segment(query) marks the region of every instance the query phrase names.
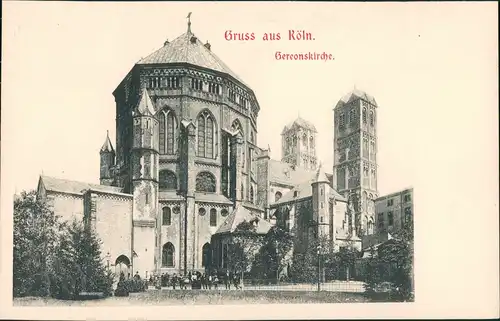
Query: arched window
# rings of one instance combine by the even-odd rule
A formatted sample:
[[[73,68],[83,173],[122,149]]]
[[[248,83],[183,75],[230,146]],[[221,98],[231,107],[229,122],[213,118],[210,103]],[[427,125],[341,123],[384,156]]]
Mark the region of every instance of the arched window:
[[[163,170],[159,172],[159,188],[162,189],[176,190],[177,188],[177,178],[174,172],[173,172],[169,170]]]
[[[363,108],[362,115],[363,123],[366,123],[367,121],[367,117],[366,112],[367,112],[366,108]]]
[[[162,266],[165,267],[174,267],[175,265],[174,257],[175,255],[175,249],[172,243],[168,242],[163,246],[162,253]]]
[[[339,116],[339,128],[342,129],[345,127],[345,117],[343,113],[340,113]]]
[[[169,207],[165,207],[163,208],[162,217],[162,225],[171,225],[171,209]]]
[[[159,118],[159,150],[160,154],[167,154],[171,155],[176,152],[175,145],[175,138],[177,130],[177,125],[176,118],[173,111],[168,109],[161,112]]]
[[[208,111],[203,111],[198,117],[197,121],[198,133],[198,139],[197,146],[198,156],[208,158],[214,158],[215,142],[215,132],[216,132],[214,119]]]
[[[356,122],[356,111],[357,110],[353,109],[350,112],[350,123],[352,123],[352,124]]]
[[[362,206],[364,210],[368,210],[368,201],[369,203],[368,195],[366,191],[364,191],[362,195]],[[368,176],[368,169],[366,166],[366,170],[364,167],[364,175]],[[366,175],[365,173],[366,171]]]
[[[367,226],[367,234],[370,235],[374,233],[373,228],[374,228],[374,224],[372,220],[369,220]]]
[[[211,250],[210,243],[205,243],[202,248],[202,267],[206,267],[210,266],[211,260]]]
[[[235,132],[239,130],[242,136],[244,137],[243,129],[241,124],[238,119],[237,119],[233,121],[231,128],[233,132]]]
[[[275,202],[279,201],[281,199],[282,195],[282,193],[278,191],[278,192],[275,193]]]
[[[214,193],[216,190],[216,180],[213,174],[209,172],[201,172],[197,175],[196,180],[196,191],[199,192],[207,192]]]
[[[212,208],[210,211],[210,226],[216,226],[217,224],[217,213],[216,209]]]
[[[231,126],[231,130],[234,132],[239,131],[244,141],[245,139],[245,137],[242,125],[238,119],[237,119],[235,120],[234,120]],[[243,147],[241,153],[242,164],[242,168],[244,168],[245,164],[245,150]]]
[[[374,115],[373,111],[370,111],[369,117],[370,125],[373,126],[374,126]]]
[[[249,199],[251,203],[254,203],[254,193],[253,186],[250,186],[250,199]]]

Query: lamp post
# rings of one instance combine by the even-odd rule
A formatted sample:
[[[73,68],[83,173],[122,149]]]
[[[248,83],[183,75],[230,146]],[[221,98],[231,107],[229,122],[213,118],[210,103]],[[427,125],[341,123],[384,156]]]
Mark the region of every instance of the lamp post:
[[[317,249],[318,263],[318,268],[317,285],[317,291],[320,291],[321,276],[320,275],[321,271],[320,270],[320,261],[321,245],[318,245]]]
[[[110,258],[111,256],[109,252],[108,251],[106,256],[107,264],[107,268],[109,272],[110,269]]]

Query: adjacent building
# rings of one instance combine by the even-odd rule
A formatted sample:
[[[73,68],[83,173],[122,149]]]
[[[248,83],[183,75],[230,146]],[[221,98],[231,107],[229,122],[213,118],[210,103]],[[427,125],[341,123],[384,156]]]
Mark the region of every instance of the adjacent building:
[[[375,200],[376,221],[376,225],[378,233],[385,232],[394,233],[404,228],[405,224],[413,222],[413,188],[409,188],[398,192],[393,193],[380,197]]]

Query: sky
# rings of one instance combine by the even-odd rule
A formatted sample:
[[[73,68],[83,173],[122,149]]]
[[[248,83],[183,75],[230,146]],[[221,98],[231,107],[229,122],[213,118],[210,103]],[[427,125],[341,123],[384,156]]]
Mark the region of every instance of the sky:
[[[213,51],[254,90],[261,107],[258,119],[258,146],[271,148],[273,158],[281,159],[281,128],[299,115],[314,124],[318,131],[318,158],[331,173],[333,164],[333,107],[342,96],[355,88],[366,91],[378,101],[378,171],[379,191],[382,195],[415,185],[422,164],[434,158],[425,142],[439,143],[448,140],[447,125],[457,130],[466,119],[453,120],[461,113],[474,110],[491,97],[491,85],[484,76],[491,64],[494,45],[482,37],[491,25],[470,19],[474,12],[489,16],[485,6],[458,6],[450,7],[401,3],[386,5],[349,3],[315,6],[305,3],[294,4],[194,3],[25,3],[7,3],[6,9],[17,14],[7,16],[5,35],[9,41],[4,49],[3,89],[6,103],[2,105],[3,141],[14,144],[18,151],[7,156],[15,165],[15,191],[35,188],[39,174],[96,183],[99,178],[99,151],[108,129],[115,142],[115,104],[112,92],[137,61],[186,31],[186,14],[191,11],[192,30],[203,42],[210,41]],[[287,53],[325,52],[333,54],[334,61],[277,61],[275,51]],[[255,41],[226,41],[224,35],[227,30],[240,33],[255,32]],[[291,41],[287,39],[288,30],[304,30],[313,34],[315,41]],[[281,33],[281,41],[263,41],[261,37],[266,32]],[[475,112],[468,115],[470,121],[479,116]]]

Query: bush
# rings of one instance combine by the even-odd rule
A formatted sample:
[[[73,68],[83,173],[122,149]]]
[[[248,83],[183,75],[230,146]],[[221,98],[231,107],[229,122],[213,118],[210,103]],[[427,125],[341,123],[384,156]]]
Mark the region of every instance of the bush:
[[[126,285],[124,281],[120,280],[117,285],[117,287],[114,293],[114,295],[118,297],[122,297],[129,296],[129,292]]]
[[[133,278],[135,279],[131,279],[125,280],[123,282],[126,289],[129,293],[145,292],[147,289],[147,282],[143,280]]]

